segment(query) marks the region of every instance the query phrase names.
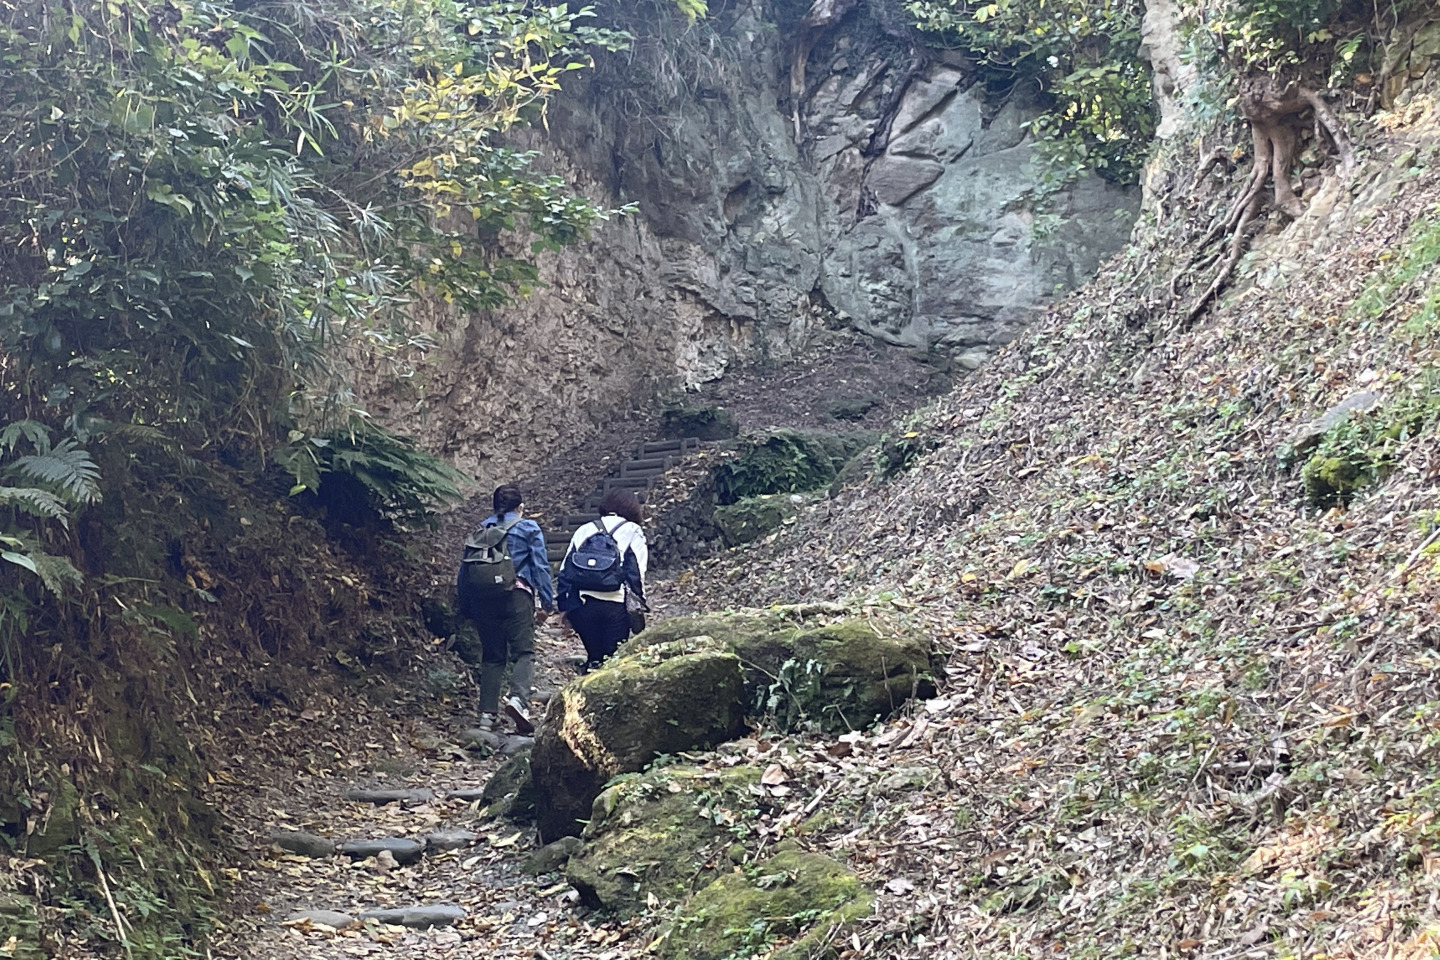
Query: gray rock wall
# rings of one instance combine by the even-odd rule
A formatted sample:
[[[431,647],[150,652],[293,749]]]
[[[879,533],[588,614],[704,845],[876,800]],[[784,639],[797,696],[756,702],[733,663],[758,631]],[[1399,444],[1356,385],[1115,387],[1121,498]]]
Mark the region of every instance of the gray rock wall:
[[[1129,236],[1139,195],[1090,178],[1061,193],[1038,223],[1030,197],[1040,183],[1024,124],[1034,111],[1016,97],[996,103],[969,82],[962,66],[935,52],[918,59],[895,0],[866,0],[834,26],[811,34],[800,29],[804,0],[711,0],[712,18],[694,26],[641,2],[610,4],[638,37],[631,52],[604,56],[550,105],[546,132],[531,132],[543,164],[604,204],[636,204],[636,215],[604,224],[589,242],[542,260],[542,286],[526,301],[478,318],[430,307],[425,318],[439,345],[417,377],[397,386],[372,371],[361,379],[365,401],[384,420],[416,434],[486,483],[536,467],[598,422],[656,394],[714,379],[734,363],[801,352],[816,322],[834,318],[894,344],[978,353],[1009,340],[1053,294],[1085,280]],[[886,107],[898,103],[887,137],[871,143]],[[514,399],[523,390],[548,400]]]

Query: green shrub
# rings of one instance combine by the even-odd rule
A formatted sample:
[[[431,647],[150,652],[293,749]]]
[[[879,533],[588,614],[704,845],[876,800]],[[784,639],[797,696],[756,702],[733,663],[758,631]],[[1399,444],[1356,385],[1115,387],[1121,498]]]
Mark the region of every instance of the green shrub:
[[[848,459],[873,441],[873,435],[866,433],[837,434],[794,430],[777,430],[765,435],[747,440],[739,456],[720,465],[714,474],[720,504],[733,504],[743,499],[770,494],[808,492],[828,485]]]
[[[937,33],[972,57],[976,74],[998,96],[1022,86],[1038,89],[1043,109],[1030,126],[1049,162],[1052,180],[1061,184],[1086,169],[1117,183],[1136,184],[1156,126],[1149,66],[1139,55],[1141,18],[1145,6],[1138,0],[910,0],[905,5],[922,29]]]
[[[308,492],[317,496],[330,518],[357,525],[375,517],[408,523],[432,524],[435,508],[463,498],[459,485],[464,475],[417,446],[412,439],[394,434],[372,423],[361,421],[348,430],[310,437],[298,430],[291,430],[287,443],[276,450],[275,459],[294,479],[291,495]]]

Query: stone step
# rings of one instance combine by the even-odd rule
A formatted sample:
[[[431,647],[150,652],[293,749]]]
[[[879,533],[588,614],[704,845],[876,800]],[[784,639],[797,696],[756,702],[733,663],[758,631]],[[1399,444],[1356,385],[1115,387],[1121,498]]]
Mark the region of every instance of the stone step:
[[[620,472],[622,476],[648,471],[662,471],[674,465],[676,458],[668,457],[658,457],[634,459],[621,464]]]
[[[585,524],[595,521],[599,517],[593,512],[588,513],[583,513],[569,514],[562,518],[562,525],[570,529],[572,532]]]
[[[465,848],[479,841],[479,835],[471,831],[460,829],[437,830],[425,835],[424,840],[427,850],[434,851],[451,851]],[[477,799],[483,791],[474,791]],[[453,792],[447,796],[454,796]]]
[[[288,917],[284,922],[288,926],[306,926],[319,925],[336,930],[345,930],[359,925],[360,921],[347,914],[336,911],[320,909],[300,911]]]
[[[661,476],[665,473],[667,468],[661,467],[656,467],[630,468],[629,464],[625,464],[622,468],[618,476],[622,479],[629,478],[653,478]]]
[[[607,478],[602,481],[600,487],[600,493],[607,493],[613,490],[622,490],[635,491],[649,489],[653,484],[654,476],[645,476],[643,477],[629,477]]]
[[[699,439],[691,437],[677,440],[650,441],[639,444],[635,449],[635,457],[638,458],[666,454],[682,453],[699,447]]]
[[[314,858],[330,857],[335,854],[337,845],[334,840],[306,832],[278,830],[272,834],[271,841],[278,847],[294,854]]]
[[[373,919],[382,923],[417,928],[426,928],[439,925],[450,925],[466,918],[466,912],[463,907],[453,904],[426,905],[391,909],[378,909],[361,912],[357,917],[361,920]]]
[[[563,531],[551,531],[546,533],[544,538],[547,546],[558,543],[563,546],[568,545],[573,532],[567,532]]]
[[[389,837],[391,838],[351,840],[339,845],[338,852],[354,859],[363,859],[377,856],[383,852],[389,852],[400,865],[416,862],[423,856],[426,846],[424,842],[412,839]]]
[[[345,798],[352,801],[373,803],[378,805],[399,802],[407,805],[425,803],[435,799],[434,792],[426,788],[412,789],[384,789],[350,788],[344,794]]]

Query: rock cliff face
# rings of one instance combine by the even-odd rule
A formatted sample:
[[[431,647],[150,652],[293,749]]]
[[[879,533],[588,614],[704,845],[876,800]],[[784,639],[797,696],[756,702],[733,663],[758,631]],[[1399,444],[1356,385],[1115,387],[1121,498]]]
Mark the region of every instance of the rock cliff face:
[[[606,223],[584,244],[543,260],[541,286],[531,298],[486,317],[461,317],[436,309],[427,321],[439,344],[422,378],[369,392],[370,407],[487,481],[540,463],[595,422],[656,394],[713,379],[735,362],[795,354],[819,321],[841,321],[892,343],[978,354],[1011,338],[1053,293],[1081,282],[1129,236],[1139,194],[1090,178],[1052,197],[1043,216],[1029,199],[1041,184],[1024,124],[1033,112],[1018,93],[997,101],[969,82],[963,63],[918,43],[892,0],[866,0],[824,27],[806,27],[804,0],[713,1],[710,20],[689,26],[665,5],[614,1],[604,13],[637,35],[631,51],[604,57],[551,105],[545,133],[532,132],[541,163],[605,204],[635,204],[635,214]]]

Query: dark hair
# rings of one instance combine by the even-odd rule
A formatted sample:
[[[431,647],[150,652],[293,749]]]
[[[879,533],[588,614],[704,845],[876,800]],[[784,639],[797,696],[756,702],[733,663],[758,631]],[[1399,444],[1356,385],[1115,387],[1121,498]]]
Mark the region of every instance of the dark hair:
[[[630,521],[639,524],[644,520],[644,507],[634,493],[623,490],[613,490],[606,494],[602,500],[600,510],[602,514],[616,514]]]
[[[496,516],[502,517],[507,513],[517,510],[523,502],[523,496],[517,484],[505,484],[496,488],[492,497],[494,511]]]

